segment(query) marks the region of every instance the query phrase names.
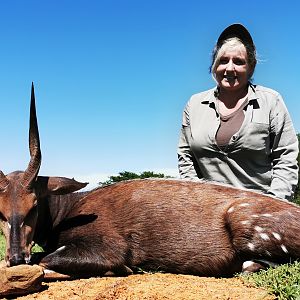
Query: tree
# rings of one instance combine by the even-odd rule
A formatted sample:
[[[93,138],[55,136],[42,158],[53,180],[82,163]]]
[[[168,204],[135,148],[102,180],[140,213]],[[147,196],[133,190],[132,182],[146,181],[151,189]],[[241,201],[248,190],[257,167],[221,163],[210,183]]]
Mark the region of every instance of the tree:
[[[169,178],[172,176],[167,176],[161,173],[155,173],[152,171],[145,171],[139,174],[132,172],[126,171],[122,171],[124,172],[119,172],[119,175],[115,176],[109,176],[109,180],[102,182],[99,183],[100,186],[109,185],[117,182],[135,179],[155,178]]]

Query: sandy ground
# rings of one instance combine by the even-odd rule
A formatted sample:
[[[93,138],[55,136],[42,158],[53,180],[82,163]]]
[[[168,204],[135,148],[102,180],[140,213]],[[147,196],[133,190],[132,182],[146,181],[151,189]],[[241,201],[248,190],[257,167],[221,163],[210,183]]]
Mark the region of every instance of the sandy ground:
[[[93,278],[69,281],[60,281],[43,283],[43,290],[37,293],[17,298],[17,299],[28,300],[38,299],[39,300],[58,300],[63,299],[67,300],[88,299],[103,299],[110,300],[114,299],[123,300],[166,299],[196,300],[221,299],[232,300],[230,299],[249,300],[262,299],[266,300],[275,299],[275,297],[269,295],[266,291],[245,285],[239,278],[223,279],[210,278],[185,275],[180,275],[156,273],[156,274],[133,275],[126,277],[113,277]]]

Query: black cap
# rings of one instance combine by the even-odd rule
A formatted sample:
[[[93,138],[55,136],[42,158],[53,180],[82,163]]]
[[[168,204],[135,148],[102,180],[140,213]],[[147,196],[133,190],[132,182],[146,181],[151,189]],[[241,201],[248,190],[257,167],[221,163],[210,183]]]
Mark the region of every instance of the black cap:
[[[250,48],[251,50],[255,51],[255,46],[252,38],[249,32],[242,24],[237,23],[229,26],[221,33],[217,41],[217,48],[220,48],[226,39],[233,37],[236,37],[240,39],[245,46]]]

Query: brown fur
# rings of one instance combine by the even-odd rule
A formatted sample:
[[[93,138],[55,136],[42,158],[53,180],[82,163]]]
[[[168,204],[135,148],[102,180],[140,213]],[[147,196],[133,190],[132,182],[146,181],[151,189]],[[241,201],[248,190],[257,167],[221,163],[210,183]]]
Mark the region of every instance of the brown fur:
[[[124,270],[124,267],[157,270],[170,272],[211,276],[229,276],[242,269],[242,263],[247,260],[266,260],[276,263],[287,262],[300,256],[299,242],[291,237],[300,227],[299,219],[300,211],[298,207],[290,203],[255,193],[208,183],[198,183],[176,180],[137,180],[116,184],[95,190],[76,203],[57,231],[56,247],[66,246],[64,249],[41,261],[44,265],[59,272],[82,276],[97,274],[103,274],[108,271]],[[249,247],[249,243],[253,244],[254,248]]]

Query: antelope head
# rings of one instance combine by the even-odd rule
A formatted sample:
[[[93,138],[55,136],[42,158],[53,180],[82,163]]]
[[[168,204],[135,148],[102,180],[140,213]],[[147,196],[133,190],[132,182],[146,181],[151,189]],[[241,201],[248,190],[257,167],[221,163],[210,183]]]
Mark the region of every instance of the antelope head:
[[[36,114],[34,88],[32,83],[31,93],[30,116],[29,141],[30,157],[29,165],[25,171],[15,171],[5,176],[0,169],[0,225],[6,240],[6,254],[5,259],[7,266],[12,266],[24,263],[29,263],[34,234],[36,230],[38,211],[40,210],[44,200],[50,195],[61,195],[71,193],[85,187],[88,183],[80,183],[73,179],[62,177],[56,177],[38,176],[39,169],[41,164],[41,153],[37,119]]]
[[[19,171],[11,173],[6,176],[0,170],[0,217],[1,227],[6,240],[6,255],[5,259],[8,266],[12,266],[29,261],[31,248],[35,225],[37,220],[37,196],[35,190],[35,184],[41,162],[41,156],[39,136],[36,114],[34,88],[32,83],[31,94],[30,117],[29,142],[30,154],[31,158],[27,169],[23,172]]]
[[[24,263],[29,263],[31,250],[33,243],[33,239],[36,228],[38,213],[43,201],[51,194],[60,195],[71,193],[85,187],[88,183],[80,183],[73,179],[62,177],[56,177],[38,176],[39,169],[41,164],[41,152],[35,104],[34,87],[32,83],[31,93],[30,116],[29,141],[30,156],[31,158],[28,167],[24,172],[20,171],[15,171],[5,176],[0,169],[0,225],[6,240],[6,254],[5,259],[7,266],[12,266]]]

